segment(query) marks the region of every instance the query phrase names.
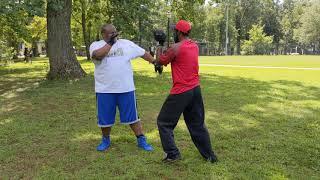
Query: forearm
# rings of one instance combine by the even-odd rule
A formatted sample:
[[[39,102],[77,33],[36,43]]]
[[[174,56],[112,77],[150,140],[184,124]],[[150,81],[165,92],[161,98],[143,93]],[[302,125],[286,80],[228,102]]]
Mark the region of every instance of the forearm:
[[[98,60],[102,60],[109,52],[112,46],[111,46],[108,44],[107,44],[101,48],[94,51],[93,50],[92,57],[92,58]]]
[[[157,60],[161,65],[165,65],[165,66],[171,62],[175,57],[175,54],[172,48],[167,49],[169,50],[163,51],[162,49],[157,52]]]
[[[155,59],[154,60],[153,56],[150,56],[152,55],[148,52],[146,52],[142,57],[142,58],[150,63],[154,63]]]

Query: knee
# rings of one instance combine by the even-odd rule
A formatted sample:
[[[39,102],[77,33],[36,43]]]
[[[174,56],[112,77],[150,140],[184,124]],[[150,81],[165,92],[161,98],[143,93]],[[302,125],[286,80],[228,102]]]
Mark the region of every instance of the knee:
[[[166,125],[167,124],[166,121],[167,118],[163,115],[165,114],[160,113],[157,118],[157,124],[158,128],[160,128]]]
[[[161,122],[162,120],[160,115],[158,115],[157,120],[157,126],[160,127],[161,126]]]

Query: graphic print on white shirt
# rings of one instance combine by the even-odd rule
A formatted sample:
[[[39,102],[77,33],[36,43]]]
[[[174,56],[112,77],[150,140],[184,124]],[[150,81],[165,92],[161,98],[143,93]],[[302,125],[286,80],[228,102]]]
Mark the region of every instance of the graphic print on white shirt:
[[[95,81],[95,92],[100,93],[121,93],[128,92],[136,90],[135,89],[133,78],[133,72],[131,64],[131,60],[144,55],[145,54],[145,50],[129,40],[119,39],[112,47],[109,52],[107,56],[102,59],[101,61],[97,60],[93,60],[95,67],[94,73]],[[106,45],[106,41],[102,40],[98,41],[92,43],[90,47],[90,55],[92,58],[92,53],[96,50],[101,48]]]
[[[113,57],[120,56],[124,56],[123,50],[121,47],[108,53],[107,57]]]

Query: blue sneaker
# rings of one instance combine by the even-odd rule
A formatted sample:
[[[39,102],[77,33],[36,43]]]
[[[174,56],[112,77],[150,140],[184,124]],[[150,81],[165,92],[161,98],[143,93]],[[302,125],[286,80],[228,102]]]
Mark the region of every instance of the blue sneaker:
[[[109,148],[111,143],[109,135],[108,137],[103,136],[102,139],[101,145],[100,143],[97,147],[97,151],[105,151]]]
[[[137,144],[139,148],[141,148],[146,151],[152,151],[153,149],[153,147],[149,144],[146,142],[146,138],[145,136],[141,136],[137,138]]]

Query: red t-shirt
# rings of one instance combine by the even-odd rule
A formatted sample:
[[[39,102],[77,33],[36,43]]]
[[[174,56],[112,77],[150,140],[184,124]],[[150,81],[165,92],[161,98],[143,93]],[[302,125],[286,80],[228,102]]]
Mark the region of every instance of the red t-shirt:
[[[197,44],[191,40],[188,39],[176,44],[175,44],[159,57],[159,60],[162,65],[166,65],[171,62],[172,77],[173,81],[173,86],[169,94],[179,94],[187,91],[192,89],[197,86],[199,86],[199,73],[198,56],[199,50]]]

